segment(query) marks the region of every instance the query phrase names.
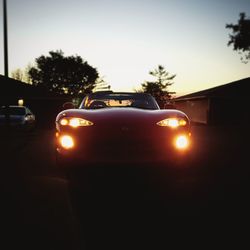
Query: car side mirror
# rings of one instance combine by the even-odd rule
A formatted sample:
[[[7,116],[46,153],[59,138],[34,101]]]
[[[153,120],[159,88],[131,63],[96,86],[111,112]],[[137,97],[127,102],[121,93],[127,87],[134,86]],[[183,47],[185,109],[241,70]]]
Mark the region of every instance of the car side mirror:
[[[71,102],[67,102],[63,104],[63,109],[74,109],[75,107],[75,105]]]

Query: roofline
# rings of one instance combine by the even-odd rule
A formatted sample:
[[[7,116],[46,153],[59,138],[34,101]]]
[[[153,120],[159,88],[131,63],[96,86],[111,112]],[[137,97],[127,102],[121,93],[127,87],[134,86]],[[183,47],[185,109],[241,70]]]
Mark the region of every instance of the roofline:
[[[208,98],[208,97],[204,95],[202,96],[198,96],[190,97],[178,98],[174,99],[174,102],[183,101],[192,100],[203,99]]]
[[[238,83],[245,80],[249,80],[250,82],[250,77],[246,77],[248,78],[243,78],[232,82],[220,85],[210,88],[202,90],[185,95],[176,98],[173,100],[180,100],[186,98],[184,99],[189,99],[197,97],[197,98],[204,97],[204,96],[208,97],[209,94],[209,93],[214,91],[225,87],[226,86],[230,85],[230,86]],[[209,97],[216,97],[216,95],[210,95]]]
[[[21,106],[19,105],[4,105],[0,106],[0,108],[7,107],[13,107],[24,108],[27,106],[23,105]]]

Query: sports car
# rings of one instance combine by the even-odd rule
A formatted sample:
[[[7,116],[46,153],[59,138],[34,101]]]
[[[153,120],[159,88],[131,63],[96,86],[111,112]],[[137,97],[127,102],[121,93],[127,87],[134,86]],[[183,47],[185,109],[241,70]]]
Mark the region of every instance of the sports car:
[[[191,145],[190,121],[185,113],[175,109],[160,109],[155,99],[149,94],[144,93],[101,91],[88,94],[82,101],[78,108],[66,109],[59,113],[56,118],[56,135],[55,140],[56,154],[56,158],[59,165],[66,165],[70,166],[76,163],[81,166],[90,164],[119,163],[160,163],[173,164],[180,160],[185,159],[185,156],[189,154]]]

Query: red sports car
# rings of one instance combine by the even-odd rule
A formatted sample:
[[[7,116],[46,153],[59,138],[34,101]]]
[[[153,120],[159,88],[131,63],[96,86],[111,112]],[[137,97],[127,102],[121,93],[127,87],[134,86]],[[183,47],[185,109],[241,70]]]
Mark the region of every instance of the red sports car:
[[[104,91],[89,94],[85,97],[79,107],[74,109],[67,109],[59,113],[56,118],[56,153],[58,164],[66,164],[70,166],[76,163],[79,165],[86,165],[94,163],[106,164],[139,163],[155,163],[174,164],[180,160],[181,162],[190,152],[191,139],[190,126],[190,121],[186,114],[178,110],[172,109],[160,109],[156,101],[151,95],[143,93],[135,93]]]

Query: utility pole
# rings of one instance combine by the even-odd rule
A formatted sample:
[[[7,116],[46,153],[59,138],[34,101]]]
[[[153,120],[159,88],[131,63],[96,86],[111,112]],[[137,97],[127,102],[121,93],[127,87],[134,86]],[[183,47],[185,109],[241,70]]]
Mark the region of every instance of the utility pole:
[[[9,76],[8,69],[8,40],[7,23],[7,4],[6,0],[3,0],[3,16],[4,32],[4,67],[5,77],[8,77]]]

